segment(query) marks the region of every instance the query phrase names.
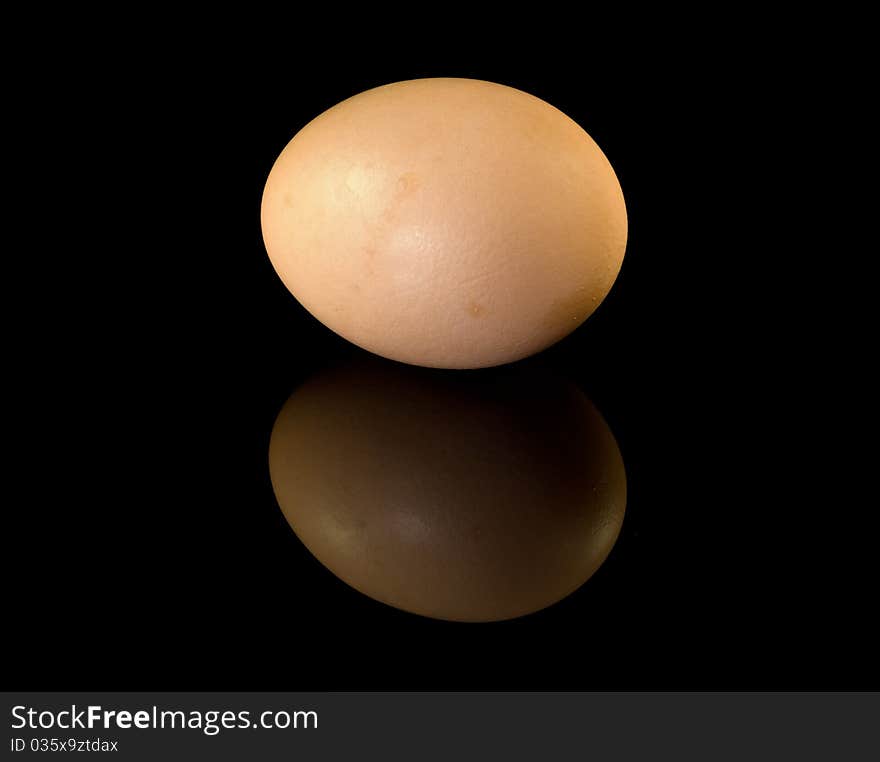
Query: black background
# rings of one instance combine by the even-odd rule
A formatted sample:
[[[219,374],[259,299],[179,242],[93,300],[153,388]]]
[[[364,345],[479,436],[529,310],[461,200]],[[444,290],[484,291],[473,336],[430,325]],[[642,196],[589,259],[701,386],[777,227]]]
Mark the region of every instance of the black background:
[[[18,449],[27,486],[5,541],[9,689],[316,689],[861,687],[877,679],[866,612],[870,579],[846,576],[839,517],[814,511],[793,487],[783,387],[777,376],[784,308],[766,309],[766,282],[788,255],[758,234],[765,186],[754,179],[755,130],[770,134],[765,96],[736,50],[676,38],[646,49],[616,37],[608,50],[539,35],[540,45],[483,39],[427,44],[304,45],[310,34],[300,30],[286,47],[256,53],[233,37],[199,48],[190,38],[80,47],[39,78],[22,122],[34,131],[37,174],[30,218],[34,291],[15,336],[29,349],[33,402],[22,403],[31,421]],[[265,256],[258,219],[262,186],[276,156],[304,123],[347,96],[387,82],[425,76],[472,76],[521,88],[555,105],[581,124],[609,156],[624,189],[630,224],[628,252],[618,283],[593,318],[539,358],[578,383],[602,412],[619,442],[627,468],[629,499],[623,531],[607,562],[581,590],[546,611],[502,624],[466,625],[427,620],[383,606],[350,589],[314,560],[292,533],[274,500],[267,468],[268,437],[276,414],[298,382],[357,351],[310,317],[283,288]]]

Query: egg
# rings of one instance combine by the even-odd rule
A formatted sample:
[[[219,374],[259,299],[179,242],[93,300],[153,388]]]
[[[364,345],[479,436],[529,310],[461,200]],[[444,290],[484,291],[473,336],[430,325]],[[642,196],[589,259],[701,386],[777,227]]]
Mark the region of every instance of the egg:
[[[512,362],[542,350],[570,333],[592,314],[610,290],[621,267],[627,240],[627,216],[621,188],[609,161],[588,134],[570,118],[541,99],[504,85],[471,79],[433,78],[400,82],[365,91],[334,106],[303,127],[282,151],[265,182],[261,211],[263,237],[270,260],[285,286],[312,315],[338,334],[372,353],[410,364],[442,368],[480,368]]]
[[[542,609],[571,594],[596,572],[613,547],[623,522],[626,500],[626,477],[620,450],[602,416],[574,384],[552,373],[517,365],[476,374],[442,373],[377,360],[323,372],[295,390],[277,417],[269,444],[269,471],[276,498],[293,531],[317,559],[344,582],[372,598],[409,612],[440,619],[471,622],[509,619]]]

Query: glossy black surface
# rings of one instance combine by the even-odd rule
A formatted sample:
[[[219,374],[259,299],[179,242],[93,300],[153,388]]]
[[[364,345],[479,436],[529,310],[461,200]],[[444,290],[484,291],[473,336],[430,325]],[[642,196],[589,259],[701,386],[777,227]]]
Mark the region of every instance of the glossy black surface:
[[[40,96],[48,114],[39,137],[47,180],[39,197],[52,214],[34,229],[36,294],[23,318],[34,371],[28,433],[19,446],[29,491],[9,512],[14,524],[5,540],[7,633],[11,657],[4,688],[99,689],[627,688],[861,686],[877,677],[866,610],[871,579],[844,574],[847,513],[803,501],[794,489],[787,426],[779,413],[787,396],[772,370],[785,336],[761,306],[765,277],[782,255],[750,234],[756,191],[755,176],[742,170],[760,105],[736,73],[702,57],[703,80],[694,57],[659,49],[618,62],[575,46],[550,46],[540,57],[512,49],[478,57],[443,46],[387,57],[351,52],[351,58],[286,55],[281,70],[217,50],[189,55],[185,45],[151,58],[146,48],[106,57],[84,54],[57,71]],[[312,319],[289,295],[273,272],[260,241],[259,208],[263,182],[278,152],[305,122],[348,95],[389,81],[435,75],[474,76],[522,88],[557,106],[583,125],[605,151],[622,182],[630,219],[629,246],[620,279],[594,317],[539,359],[578,385],[601,411],[621,448],[628,477],[628,507],[620,536],[607,560],[586,585],[558,604],[531,616],[499,624],[464,625],[419,618],[372,601],[333,577],[297,540],[275,502],[266,465],[269,436],[276,414],[297,384],[357,351]]]

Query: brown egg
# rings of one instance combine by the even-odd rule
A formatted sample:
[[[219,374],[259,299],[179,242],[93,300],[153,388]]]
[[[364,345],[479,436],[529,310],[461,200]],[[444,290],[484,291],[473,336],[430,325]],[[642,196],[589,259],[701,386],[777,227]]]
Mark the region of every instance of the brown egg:
[[[267,180],[262,201],[262,233],[272,264],[289,290],[316,318],[353,343],[382,356],[417,365],[448,368],[478,368],[507,363],[536,353],[570,333],[594,311],[610,289],[621,266],[628,233],[623,195],[609,161],[585,131],[558,109],[522,91],[486,81],[438,78],[395,83],[361,93],[321,114],[297,133],[278,158]]]
[[[604,561],[619,534],[626,502],[626,476],[617,443],[597,410],[574,385],[549,373],[513,368],[465,375],[434,372],[377,362],[324,373],[296,390],[278,415],[269,446],[270,475],[277,499],[291,527],[314,556],[342,580],[374,599],[425,616],[458,621],[492,621],[520,616],[553,604],[582,585]]]

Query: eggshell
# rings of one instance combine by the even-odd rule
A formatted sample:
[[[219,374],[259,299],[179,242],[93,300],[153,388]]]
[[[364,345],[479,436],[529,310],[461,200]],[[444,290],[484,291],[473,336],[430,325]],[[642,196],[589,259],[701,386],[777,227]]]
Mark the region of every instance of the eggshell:
[[[289,290],[319,320],[350,341],[376,354],[413,364],[447,368],[477,368],[510,362],[538,352],[571,332],[591,314],[607,294],[621,267],[627,236],[627,217],[621,188],[609,162],[588,134],[566,115],[540,99],[510,87],[479,80],[440,78],[399,82],[363,92],[326,111],[299,131],[278,157],[265,186],[261,212],[264,241],[273,266]]]
[[[575,386],[557,376],[516,367],[475,374],[440,373],[378,362],[325,373],[296,390],[278,415],[271,437],[269,459],[271,479],[279,505],[294,531],[316,558],[342,580],[372,598],[410,612],[447,620],[484,621],[512,618],[544,608],[576,590],[597,570],[612,548],[622,524],[626,499],[626,476],[617,443],[597,410]]]

